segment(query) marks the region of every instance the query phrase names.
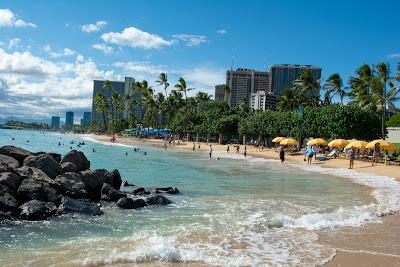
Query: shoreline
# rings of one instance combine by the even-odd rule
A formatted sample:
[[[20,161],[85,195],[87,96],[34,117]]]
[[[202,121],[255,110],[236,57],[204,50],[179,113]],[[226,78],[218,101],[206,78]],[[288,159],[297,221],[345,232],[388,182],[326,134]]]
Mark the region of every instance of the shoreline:
[[[381,220],[383,222],[370,223],[357,227],[349,227],[345,226],[337,227],[331,230],[321,230],[317,231],[319,236],[318,242],[333,247],[336,252],[332,259],[327,262],[324,266],[375,266],[379,265],[390,266],[400,266],[400,246],[391,253],[386,253],[387,248],[382,244],[389,239],[392,243],[400,244],[400,234],[393,234],[393,229],[396,233],[397,222],[400,221],[400,213],[384,215]],[[391,177],[400,182],[400,166],[385,166],[382,164],[372,167],[370,162],[355,161],[354,172]],[[162,139],[145,139],[121,137],[117,137],[117,143],[125,145],[132,145],[136,146],[142,144],[153,145],[162,149]],[[264,151],[257,151],[256,147],[247,146],[247,155],[252,157],[259,158],[279,160],[279,154],[271,149],[264,149]],[[335,169],[348,167],[348,159],[332,159],[327,161],[317,162],[313,162],[310,166],[319,166],[322,168]],[[299,164],[306,165],[303,160],[304,156],[300,155],[293,156],[289,155],[285,155],[287,164]],[[182,142],[173,146],[168,146],[168,149],[177,149],[191,150],[193,146],[193,142]],[[79,135],[82,137],[88,137],[98,141],[111,143],[109,136],[101,135]],[[227,145],[222,145],[214,143],[210,143],[213,148],[213,152],[225,152]],[[208,152],[208,145],[205,143],[196,143],[195,150]],[[235,154],[233,145],[230,145],[230,154]],[[240,145],[240,152],[243,156],[244,145]],[[364,185],[371,189],[371,197],[375,198],[372,193],[374,188],[370,186]],[[365,240],[362,244],[357,240]]]

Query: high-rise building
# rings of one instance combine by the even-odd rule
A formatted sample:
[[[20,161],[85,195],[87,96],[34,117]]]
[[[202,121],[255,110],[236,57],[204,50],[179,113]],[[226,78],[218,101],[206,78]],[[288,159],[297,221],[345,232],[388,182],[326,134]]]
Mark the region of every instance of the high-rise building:
[[[218,102],[225,101],[225,84],[220,84],[222,85],[216,85],[215,88],[215,92],[214,97],[215,95],[215,101],[220,101]]]
[[[269,110],[275,110],[276,108],[277,96],[275,95],[270,92],[262,91],[257,91],[256,93],[252,93],[250,97],[249,106],[251,109],[258,110],[264,110],[262,111]]]
[[[271,91],[276,95],[281,95],[284,90],[292,86],[294,81],[299,78],[301,73],[305,71],[309,71],[314,81],[320,79],[321,77],[322,68],[316,66],[306,65],[282,64],[276,64],[271,67],[270,72],[270,81]]]
[[[141,95],[137,92],[132,90],[132,86],[135,84],[135,79],[130,77],[125,77],[125,82],[119,81],[110,81],[111,86],[111,90],[104,87],[105,80],[93,80],[93,95],[92,104],[91,123],[103,123],[102,113],[98,111],[95,101],[95,98],[98,93],[104,94],[107,99],[110,100],[111,96],[114,92],[118,92],[124,101],[125,107],[125,111],[114,115],[118,119],[126,118],[128,119],[130,115],[127,109],[129,104],[129,100],[125,100],[125,96],[129,95],[135,99],[137,104],[135,110],[136,118],[140,119],[142,115],[140,105]],[[108,116],[106,116],[106,123],[108,123]]]
[[[81,126],[89,126],[91,123],[91,112],[84,112],[83,115],[83,117],[81,121]]]
[[[269,72],[265,72],[246,69],[238,69],[235,71],[231,70],[227,71],[226,80],[226,84],[229,86],[230,92],[227,97],[228,103],[231,107],[236,105],[243,101],[249,101],[251,93],[255,93],[258,91],[263,91],[270,92],[270,85]]]
[[[74,112],[70,111],[69,111],[67,112],[66,113],[66,125],[65,123],[66,128],[70,128],[69,129],[73,128],[74,120]]]
[[[60,127],[60,117],[58,116],[52,116],[51,123],[51,127],[55,129],[61,128]]]

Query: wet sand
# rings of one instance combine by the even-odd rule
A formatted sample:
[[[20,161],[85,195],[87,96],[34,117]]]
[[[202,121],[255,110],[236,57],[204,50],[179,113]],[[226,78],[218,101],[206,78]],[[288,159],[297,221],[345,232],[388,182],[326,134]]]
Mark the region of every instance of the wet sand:
[[[395,214],[384,217],[381,223],[373,223],[360,227],[342,227],[329,230],[319,231],[319,242],[323,244],[327,244],[336,249],[336,254],[333,259],[326,264],[326,266],[400,266],[400,214]],[[386,166],[382,164],[372,167],[370,162],[362,161],[355,161],[354,170],[360,172],[392,177],[400,182],[400,166]],[[280,160],[277,152],[272,149],[265,149],[259,152],[255,147],[247,146],[247,155],[249,156]],[[348,168],[349,162],[347,159],[330,159],[332,160],[312,162],[324,168]],[[138,145],[143,142],[162,148],[162,140],[130,138],[121,138],[117,138],[119,143],[134,145]],[[307,164],[304,160],[304,155],[294,155],[296,156],[286,155],[286,162],[295,162],[301,164]],[[185,143],[181,143],[174,146],[168,146],[168,149],[193,149],[193,142]],[[202,151],[208,151],[209,147],[206,143],[195,143],[195,150],[199,150],[198,145]],[[212,145],[213,151],[226,151],[227,145],[213,144]],[[91,135],[92,138],[103,141],[110,141],[110,136],[105,136]],[[235,153],[235,147],[230,144],[230,153]],[[240,145],[240,154],[244,153],[244,146]]]

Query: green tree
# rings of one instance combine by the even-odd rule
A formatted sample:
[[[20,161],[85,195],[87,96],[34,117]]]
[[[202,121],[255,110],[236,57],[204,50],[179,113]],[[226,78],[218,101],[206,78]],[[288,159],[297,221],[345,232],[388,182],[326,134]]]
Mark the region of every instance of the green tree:
[[[390,117],[390,119],[386,122],[386,126],[389,127],[400,127],[400,114],[394,114],[394,115]]]
[[[169,98],[168,97],[167,89],[169,86],[168,80],[167,73],[161,73],[159,76],[158,80],[154,81],[158,84],[156,85],[163,85],[164,87],[165,94],[165,98]]]
[[[277,105],[277,109],[280,111],[292,111],[297,110],[300,106],[300,99],[299,94],[296,89],[289,88],[285,90],[284,90],[282,95],[278,100]]]
[[[338,73],[335,73],[328,77],[327,81],[326,79],[326,83],[323,87],[323,89],[327,90],[327,93],[329,93],[329,103],[331,102],[332,98],[336,95],[338,95],[340,100],[341,105],[343,105],[343,100],[346,95],[346,91],[344,90],[343,85],[342,79]]]
[[[107,130],[106,116],[109,110],[109,104],[107,98],[104,94],[100,93],[97,93],[94,100],[96,106],[96,110],[99,112],[101,112],[102,116],[104,131],[108,131]]]
[[[179,77],[178,83],[174,86],[179,92],[183,92],[185,97],[186,100],[187,98],[187,92],[191,90],[194,90],[194,88],[187,88],[186,81],[181,77],[180,79]]]

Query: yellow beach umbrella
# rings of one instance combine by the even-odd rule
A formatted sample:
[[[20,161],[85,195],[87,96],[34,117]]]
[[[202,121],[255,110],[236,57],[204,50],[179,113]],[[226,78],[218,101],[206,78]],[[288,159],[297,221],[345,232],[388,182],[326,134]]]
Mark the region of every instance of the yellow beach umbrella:
[[[298,144],[298,141],[292,138],[287,138],[283,139],[280,143],[280,145],[294,145]]]
[[[271,141],[275,143],[280,143],[281,141],[285,139],[285,137],[276,137]]]
[[[344,139],[336,139],[329,142],[328,146],[331,147],[336,147],[340,148],[344,147],[350,143],[348,140]]]
[[[373,149],[375,145],[375,144],[379,143],[380,147],[381,148],[385,150],[392,150],[396,149],[396,146],[393,144],[385,140],[379,139],[381,140],[375,140],[371,142],[366,145],[366,148],[371,149]]]
[[[319,146],[322,145],[324,146],[327,145],[327,141],[321,138],[317,138],[313,139],[307,142],[307,144],[308,146],[315,145]]]
[[[361,149],[365,148],[365,147],[367,144],[367,142],[363,141],[352,141],[354,142],[350,142],[347,146],[346,144],[346,148],[350,148],[355,147],[353,148]]]

